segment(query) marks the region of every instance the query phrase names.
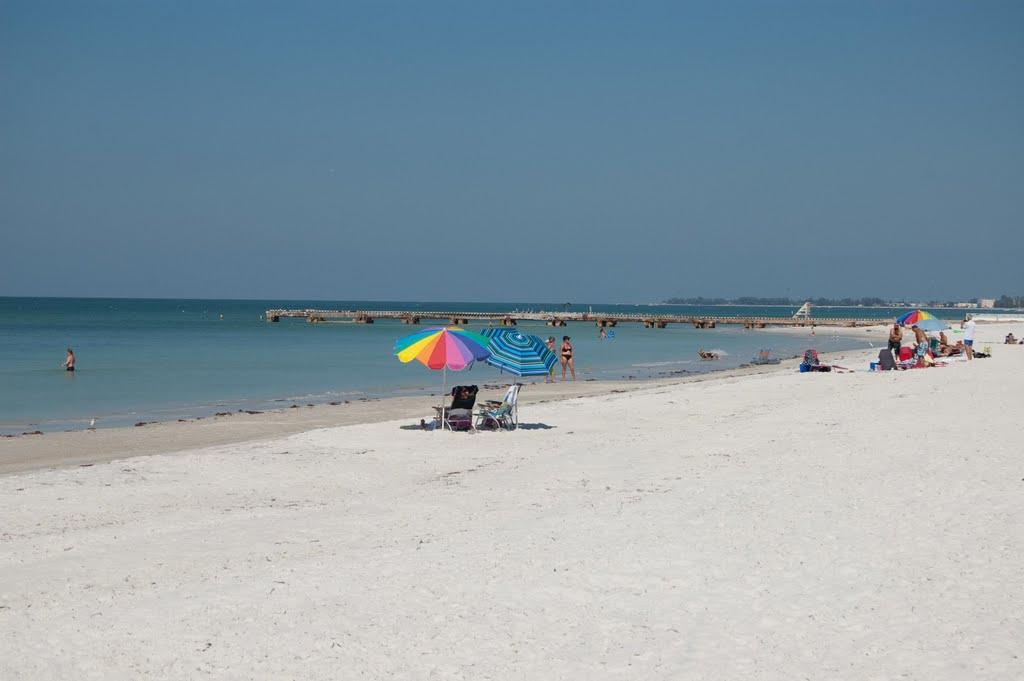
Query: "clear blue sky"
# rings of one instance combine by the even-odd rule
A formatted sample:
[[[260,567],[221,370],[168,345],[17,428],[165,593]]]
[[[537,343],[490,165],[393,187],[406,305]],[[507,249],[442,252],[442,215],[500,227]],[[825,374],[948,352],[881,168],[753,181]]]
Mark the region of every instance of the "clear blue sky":
[[[367,298],[649,302],[675,295],[854,295],[968,297],[1024,292],[1024,2],[536,2],[4,2],[0,10],[0,295]]]

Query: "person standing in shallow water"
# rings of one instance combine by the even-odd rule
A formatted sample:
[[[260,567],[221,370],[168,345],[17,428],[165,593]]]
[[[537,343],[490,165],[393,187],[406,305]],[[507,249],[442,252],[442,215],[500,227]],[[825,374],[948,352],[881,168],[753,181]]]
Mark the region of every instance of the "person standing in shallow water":
[[[555,344],[556,340],[554,336],[549,336],[545,342],[546,347],[550,350],[552,354],[557,356],[558,353]],[[555,383],[555,365],[553,364],[545,381],[551,383]]]
[[[63,365],[66,371],[73,372],[75,371],[75,356],[72,348],[67,348],[67,353],[66,358]]]
[[[561,363],[563,380],[566,380],[566,369],[568,368],[571,373],[573,382],[576,380],[573,354],[573,347],[568,336],[563,336],[562,343],[560,349]]]

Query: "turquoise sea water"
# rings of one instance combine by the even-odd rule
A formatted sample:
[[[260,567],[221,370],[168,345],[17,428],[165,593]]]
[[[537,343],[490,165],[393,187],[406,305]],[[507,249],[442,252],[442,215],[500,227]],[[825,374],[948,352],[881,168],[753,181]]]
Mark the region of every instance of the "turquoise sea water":
[[[592,306],[557,306],[522,303],[493,304],[383,301],[277,301],[0,298],[0,433],[85,428],[94,417],[100,427],[212,414],[218,412],[359,399],[363,397],[438,392],[441,376],[417,364],[402,365],[391,355],[394,340],[419,328],[385,320],[371,325],[332,323],[312,325],[296,319],[269,325],[261,318],[267,308],[522,310],[552,309],[582,311]],[[519,328],[541,336],[570,334],[576,348],[578,379],[646,378],[680,372],[701,372],[738,366],[767,346],[780,357],[794,356],[812,345],[822,351],[859,347],[863,342],[837,336],[820,327],[815,337],[769,334],[727,326],[707,331],[680,325],[654,330],[630,323],[614,329],[615,339],[601,341],[592,323],[572,323],[564,329],[552,329],[540,323],[524,323]],[[594,312],[622,312],[790,315],[796,309],[782,308],[592,305]],[[479,384],[507,381],[496,369],[480,364],[448,380]],[[831,308],[820,316],[892,318],[902,310]],[[72,374],[60,369],[68,346],[75,348],[78,371]],[[701,362],[696,355],[699,347],[724,352],[721,362]]]

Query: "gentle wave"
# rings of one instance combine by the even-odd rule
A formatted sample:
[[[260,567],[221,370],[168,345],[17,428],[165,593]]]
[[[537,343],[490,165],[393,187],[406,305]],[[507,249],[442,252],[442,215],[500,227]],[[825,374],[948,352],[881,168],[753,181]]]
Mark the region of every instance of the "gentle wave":
[[[690,364],[694,363],[694,360],[676,360],[672,361],[637,363],[632,364],[629,366],[636,368],[656,368],[660,367]]]

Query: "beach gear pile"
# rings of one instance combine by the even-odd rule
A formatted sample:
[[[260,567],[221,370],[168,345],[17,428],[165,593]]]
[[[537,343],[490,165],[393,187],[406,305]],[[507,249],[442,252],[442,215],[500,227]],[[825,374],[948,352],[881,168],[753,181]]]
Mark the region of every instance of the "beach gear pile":
[[[460,371],[471,367],[479,360],[517,377],[530,376],[547,376],[558,360],[541,338],[512,329],[502,328],[489,328],[477,333],[455,326],[426,329],[397,340],[394,346],[394,354],[403,363],[418,361],[431,370],[442,370],[442,397],[447,393],[447,370]],[[474,430],[482,428],[515,430],[518,426],[518,394],[522,384],[513,382],[501,401],[486,401],[479,411],[474,412],[478,388],[474,385],[454,387],[451,391],[451,406],[446,405],[443,397],[430,427],[424,418],[420,423],[421,429]]]
[[[814,349],[808,349],[804,354],[802,362],[799,367],[800,372],[831,372],[833,367],[821,364],[818,352]]]
[[[967,347],[971,344],[962,340],[953,343],[946,336],[946,332],[959,333],[950,329],[948,323],[925,311],[915,310],[897,318],[893,327],[911,327],[915,333],[911,339],[912,344],[908,346],[901,344],[901,335],[898,330],[890,331],[889,347],[879,350],[878,362],[871,362],[868,368],[872,371],[885,371],[897,369],[916,369],[943,366],[949,363],[968,359]],[[987,346],[983,352],[975,348],[971,354],[976,360],[990,357],[990,350]],[[937,338],[928,332],[940,332]]]

